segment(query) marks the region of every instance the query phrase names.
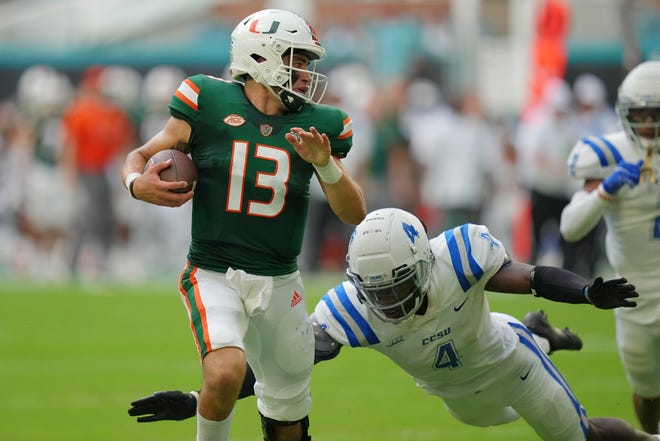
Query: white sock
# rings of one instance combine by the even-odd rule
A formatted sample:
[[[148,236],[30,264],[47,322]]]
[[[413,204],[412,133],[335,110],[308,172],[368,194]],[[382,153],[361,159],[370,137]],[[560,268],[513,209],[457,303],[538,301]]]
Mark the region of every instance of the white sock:
[[[231,423],[233,416],[233,410],[226,419],[219,421],[207,420],[198,413],[197,414],[197,434],[196,441],[229,441],[229,434]]]
[[[536,334],[532,334],[536,342],[543,351],[547,354],[550,352],[550,345],[548,340],[547,339]]]

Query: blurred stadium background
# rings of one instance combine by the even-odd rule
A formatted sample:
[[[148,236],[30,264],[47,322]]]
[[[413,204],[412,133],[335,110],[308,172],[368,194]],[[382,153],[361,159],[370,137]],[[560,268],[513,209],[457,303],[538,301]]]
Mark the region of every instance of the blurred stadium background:
[[[578,98],[604,101],[611,111],[619,81],[634,63],[660,56],[660,2],[648,0],[506,0],[312,1],[146,0],[136,4],[123,0],[0,0],[0,182],[3,190],[0,196],[0,276],[51,280],[81,279],[142,280],[179,268],[187,241],[186,223],[189,207],[167,211],[131,200],[119,181],[119,169],[126,150],[153,136],[167,117],[167,103],[182,77],[202,72],[218,76],[226,75],[230,33],[237,20],[264,7],[283,7],[301,12],[314,23],[329,56],[319,67],[331,76],[327,101],[345,108],[355,121],[355,146],[346,163],[367,191],[369,207],[398,206],[414,212],[427,222],[433,235],[452,223],[472,222],[487,223],[519,259],[531,259],[527,193],[532,184],[523,134],[528,125],[524,118],[540,107],[560,104],[543,102],[545,87],[558,77],[570,88],[583,73],[594,76],[579,90],[571,91],[565,109],[577,115]],[[97,221],[96,231],[82,221],[84,197],[95,201],[95,194],[86,195],[79,176],[83,166],[62,160],[70,154],[62,117],[81,90],[92,82],[130,117],[132,138],[114,149],[96,171],[105,175],[111,194],[105,218]],[[342,270],[344,241],[351,230],[331,217],[317,185],[313,187],[307,239],[300,261],[303,270]],[[548,261],[562,262],[555,245],[556,227],[550,227],[541,246]],[[565,145],[555,148],[561,169]],[[556,143],[571,143],[580,136],[571,134]]]
[[[486,223],[517,259],[562,265],[555,224],[543,231],[542,243],[532,244],[529,214],[529,191],[534,185],[528,151],[538,147],[525,136],[539,109],[562,113],[561,134],[548,143],[563,168],[566,152],[582,132],[582,100],[611,112],[619,82],[635,63],[660,57],[660,0],[237,0],[1,0],[0,5],[0,359],[0,440],[43,440],[190,439],[195,428],[191,422],[138,426],[124,413],[130,400],[164,387],[191,388],[198,382],[198,364],[174,285],[187,248],[189,206],[171,210],[133,201],[120,183],[119,172],[125,151],[147,139],[162,126],[171,94],[185,76],[199,73],[226,76],[230,33],[237,20],[260,8],[275,7],[299,11],[314,25],[329,56],[318,67],[331,77],[327,101],[346,109],[354,121],[354,148],[345,163],[365,188],[369,207],[398,206],[419,214],[434,234],[459,221]],[[313,425],[315,440],[535,439],[523,423],[495,429],[473,429],[450,419],[440,403],[415,390],[409,379],[372,354],[355,353],[316,369]],[[541,304],[537,299],[493,300],[497,309],[521,316],[528,309],[546,308],[557,323],[570,326],[584,337],[586,347],[580,354],[558,354],[555,359],[591,415],[619,415],[634,423],[628,390],[615,351],[611,314],[562,305]],[[84,207],[92,199],[81,177],[85,171],[66,161],[65,116],[75,98],[91,84],[122,110],[131,123],[123,142],[98,171],[109,182],[110,213],[92,229]],[[334,221],[318,187],[313,188],[306,240],[300,264],[308,279],[309,306],[342,276],[346,240],[351,229]],[[235,423],[235,440],[259,439],[252,401]],[[600,249],[585,256],[601,272],[609,271]],[[573,268],[589,278],[595,269],[588,262]]]

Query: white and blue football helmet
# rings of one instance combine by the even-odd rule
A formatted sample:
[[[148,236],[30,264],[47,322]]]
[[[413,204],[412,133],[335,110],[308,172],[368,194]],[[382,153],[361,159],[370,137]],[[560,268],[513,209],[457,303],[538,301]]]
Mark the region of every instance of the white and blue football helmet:
[[[429,288],[431,269],[434,259],[424,225],[417,217],[401,209],[387,208],[370,212],[354,230],[349,243],[347,258],[348,265],[347,276],[357,289],[360,300],[373,311],[376,316],[386,322],[399,323],[413,316],[420,308]]]
[[[653,151],[660,152],[660,61],[648,61],[640,64],[629,72],[619,87],[616,106],[616,110],[626,134],[635,145],[642,148],[646,151]]]

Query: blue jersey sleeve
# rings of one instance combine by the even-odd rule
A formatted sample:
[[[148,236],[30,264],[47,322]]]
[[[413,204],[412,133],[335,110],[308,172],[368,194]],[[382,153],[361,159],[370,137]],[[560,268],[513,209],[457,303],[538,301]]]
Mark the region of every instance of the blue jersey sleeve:
[[[440,237],[440,246],[444,245],[455,276],[464,292],[468,291],[474,285],[485,282],[497,272],[508,257],[507,253],[502,243],[492,235],[485,225],[465,224],[446,231]],[[443,258],[443,249],[435,253],[439,258]]]
[[[313,314],[321,327],[334,339],[341,344],[353,347],[365,347],[380,343],[379,339],[366,317],[368,309],[357,299],[357,290],[350,282],[346,281],[328,291],[317,304]]]

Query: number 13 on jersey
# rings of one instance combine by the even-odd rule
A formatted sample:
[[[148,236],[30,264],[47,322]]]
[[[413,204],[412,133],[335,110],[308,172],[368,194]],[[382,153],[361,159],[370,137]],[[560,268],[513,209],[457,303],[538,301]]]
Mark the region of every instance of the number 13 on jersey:
[[[251,200],[247,201],[247,214],[252,216],[271,217],[277,216],[284,209],[287,190],[287,184],[290,176],[291,160],[289,152],[284,149],[260,144],[256,146],[255,157],[275,162],[275,173],[258,172],[255,181],[257,187],[272,190],[272,198],[268,201],[261,201]],[[226,210],[230,212],[241,212],[243,207],[246,174],[248,159],[249,143],[244,141],[234,141],[232,151]]]

